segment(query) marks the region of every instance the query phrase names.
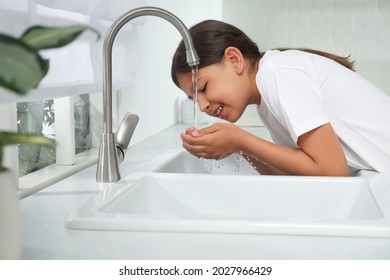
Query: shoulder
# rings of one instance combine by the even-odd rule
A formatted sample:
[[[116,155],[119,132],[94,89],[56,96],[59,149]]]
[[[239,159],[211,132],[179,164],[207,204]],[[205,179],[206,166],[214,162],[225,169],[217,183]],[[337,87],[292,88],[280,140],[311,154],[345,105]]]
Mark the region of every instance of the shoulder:
[[[299,81],[304,81],[308,78],[312,79],[315,75],[315,71],[313,65],[313,54],[307,52],[296,50],[289,50],[283,51],[275,50],[271,50],[266,52],[260,61],[258,71],[256,77],[256,81],[259,88],[260,89],[270,83],[273,84],[277,82],[287,82],[288,80]]]
[[[311,70],[312,68],[312,60],[313,54],[304,51],[296,50],[287,50],[283,51],[275,50],[270,50],[265,53],[259,64],[259,72],[266,73],[273,70],[282,69],[289,69],[294,70],[292,69]]]

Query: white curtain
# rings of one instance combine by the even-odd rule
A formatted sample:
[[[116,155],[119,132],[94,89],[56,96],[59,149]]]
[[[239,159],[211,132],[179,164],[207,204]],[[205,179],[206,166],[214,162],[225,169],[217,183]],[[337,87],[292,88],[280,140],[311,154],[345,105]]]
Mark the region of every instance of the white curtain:
[[[30,26],[37,24],[49,26],[65,26],[75,24],[85,24],[98,30],[101,35],[100,41],[96,41],[96,34],[89,31],[84,32],[81,36],[69,45],[59,49],[48,50],[40,53],[46,58],[50,60],[50,68],[48,74],[41,83],[38,89],[32,91],[26,96],[22,98],[0,87],[0,103],[40,100],[100,91],[102,87],[102,47],[105,35],[112,22],[122,14],[130,10],[143,5],[144,0],[17,0],[0,0],[0,32],[18,36]],[[118,35],[114,44],[113,57],[113,83],[114,89],[121,89],[131,87],[136,65],[136,55],[132,43],[136,36],[136,25],[143,23],[142,18],[128,23]]]

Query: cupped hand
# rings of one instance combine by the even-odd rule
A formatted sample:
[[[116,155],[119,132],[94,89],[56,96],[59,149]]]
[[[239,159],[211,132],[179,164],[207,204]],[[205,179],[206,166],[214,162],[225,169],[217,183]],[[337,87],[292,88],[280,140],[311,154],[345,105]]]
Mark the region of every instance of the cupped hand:
[[[238,138],[242,130],[233,124],[222,124],[218,123],[202,129],[198,130],[194,128],[187,128],[185,132],[181,133],[181,137],[183,142],[183,147],[192,154],[198,157],[213,159],[221,159],[239,150],[239,143]]]

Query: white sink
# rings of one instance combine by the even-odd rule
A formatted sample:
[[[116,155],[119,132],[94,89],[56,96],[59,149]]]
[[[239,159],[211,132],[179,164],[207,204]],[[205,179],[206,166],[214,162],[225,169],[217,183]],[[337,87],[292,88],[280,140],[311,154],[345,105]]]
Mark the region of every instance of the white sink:
[[[333,178],[329,177],[271,176],[248,176],[175,173],[140,172],[132,174],[113,184],[71,213],[66,220],[66,227],[74,229],[139,231],[182,232],[235,233],[328,236],[390,237],[389,187],[379,178],[377,186],[371,186],[371,178],[377,178],[368,172],[366,177]],[[171,162],[165,158],[165,163]]]

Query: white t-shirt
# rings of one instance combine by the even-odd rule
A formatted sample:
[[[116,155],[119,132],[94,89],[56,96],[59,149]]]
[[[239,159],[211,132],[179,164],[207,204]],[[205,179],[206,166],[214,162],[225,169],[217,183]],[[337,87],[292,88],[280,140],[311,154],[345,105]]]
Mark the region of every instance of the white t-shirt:
[[[332,60],[318,55],[296,50],[282,51],[273,50],[266,52],[260,62],[256,80],[261,96],[261,103],[258,109],[259,116],[268,128],[274,142],[283,146],[297,147],[297,141],[299,136],[327,123],[331,124],[340,141],[350,167],[354,169],[373,169],[390,176],[390,97],[373,85],[354,72]]]

